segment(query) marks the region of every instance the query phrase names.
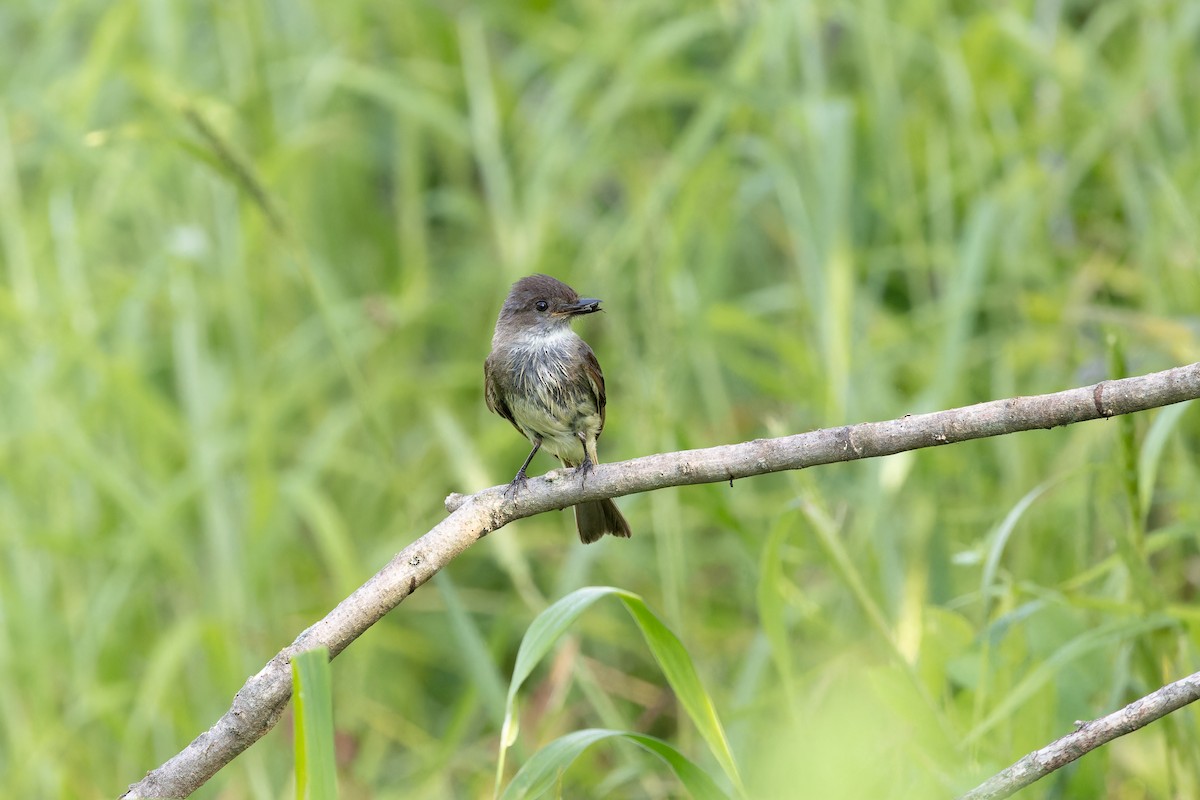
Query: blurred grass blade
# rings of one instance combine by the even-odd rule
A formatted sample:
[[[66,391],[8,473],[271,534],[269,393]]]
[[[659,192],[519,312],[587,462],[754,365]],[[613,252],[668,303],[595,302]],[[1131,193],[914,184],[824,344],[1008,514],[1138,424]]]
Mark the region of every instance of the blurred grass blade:
[[[951,273],[950,296],[944,307],[946,317],[943,324],[940,346],[939,368],[935,379],[923,394],[917,408],[924,410],[941,407],[950,401],[956,390],[963,385],[963,375],[972,338],[971,328],[978,312],[986,300],[985,280],[997,238],[995,233],[1000,217],[996,202],[986,198],[974,202],[958,247],[960,268]]]
[[[794,670],[785,614],[785,598],[788,594],[783,567],[783,545],[794,522],[793,514],[785,514],[777,519],[762,549],[759,562],[759,578],[757,596],[757,607],[761,628],[769,643],[773,662],[777,670],[790,710],[795,708]]]
[[[1146,520],[1142,497],[1152,491],[1152,487],[1142,487],[1136,419],[1134,415],[1120,415],[1117,419],[1121,475],[1121,481],[1125,494],[1128,508],[1127,523],[1122,534],[1116,537],[1117,548],[1128,569],[1130,578],[1129,586],[1134,596],[1144,609],[1160,609],[1164,604],[1146,554]],[[1110,376],[1114,378],[1126,377],[1129,373],[1123,338],[1117,332],[1110,332],[1107,337]]]
[[[1122,484],[1130,507],[1131,533],[1134,538],[1134,546],[1140,548],[1143,531],[1141,527],[1142,514],[1140,504],[1139,476],[1137,466],[1138,458],[1136,436],[1136,421],[1133,415],[1120,415],[1116,421],[1118,427],[1122,472]],[[1123,339],[1117,334],[1111,331],[1106,338],[1109,366],[1109,377],[1114,379],[1127,377],[1129,373]]]
[[[1193,404],[1183,403],[1164,408],[1157,413],[1145,436],[1137,461],[1137,484],[1139,491],[1139,506],[1142,516],[1141,526],[1145,528],[1145,519],[1149,512],[1157,479],[1158,467],[1167,441],[1180,420]]]
[[[444,571],[435,576],[434,583],[445,604],[450,624],[450,633],[458,644],[462,657],[460,665],[464,672],[479,689],[490,716],[506,712],[503,677],[478,625],[472,615],[467,611],[449,574]]]
[[[600,729],[585,729],[562,736],[537,752],[519,771],[502,796],[502,800],[517,800],[537,798],[548,790],[586,749],[596,742],[615,737],[630,741],[659,757],[671,768],[690,795],[701,800],[722,800],[728,797],[706,772],[665,741],[649,736],[632,732]]]
[[[1024,495],[1010,510],[992,536],[992,540],[982,572],[981,591],[985,610],[983,618],[988,619],[987,609],[991,607],[991,591],[1003,552],[1017,524],[1032,504],[1057,481],[1046,481],[1036,486]]]
[[[297,800],[333,800],[337,797],[336,768],[334,747],[331,681],[328,649],[322,647],[301,653],[292,659],[294,708],[295,778]]]
[[[903,661],[903,655],[898,649],[888,620],[882,609],[871,594],[865,579],[843,544],[837,524],[819,504],[815,497],[805,497],[799,508],[810,524],[818,542],[841,580],[849,590],[879,636]]]
[[[1048,682],[1058,675],[1066,665],[1086,654],[1116,643],[1128,642],[1154,630],[1176,627],[1179,623],[1169,615],[1158,613],[1145,618],[1135,617],[1121,620],[1095,628],[1071,639],[1027,674],[1013,689],[1006,693],[1003,700],[990,714],[963,737],[963,744],[970,744],[986,734],[994,727],[1012,714],[1024,703],[1028,701]]]

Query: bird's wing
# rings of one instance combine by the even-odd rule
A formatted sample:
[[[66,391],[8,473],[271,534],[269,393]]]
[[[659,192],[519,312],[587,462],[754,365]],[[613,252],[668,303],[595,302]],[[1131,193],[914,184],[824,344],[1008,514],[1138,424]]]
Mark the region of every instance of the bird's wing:
[[[523,437],[525,433],[517,424],[511,410],[508,405],[499,386],[493,377],[494,364],[492,355],[489,355],[484,364],[485,382],[485,400],[489,409],[510,422]]]
[[[585,343],[583,357],[586,373],[593,392],[600,417],[602,431],[605,420],[606,392],[603,373],[594,353]]]

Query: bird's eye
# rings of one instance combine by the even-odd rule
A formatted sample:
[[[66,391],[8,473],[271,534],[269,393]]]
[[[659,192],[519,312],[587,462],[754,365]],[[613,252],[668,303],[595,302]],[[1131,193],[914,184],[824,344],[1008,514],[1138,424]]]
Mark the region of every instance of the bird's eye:
[[[544,300],[540,300],[536,302],[535,307],[537,311],[542,312],[546,311],[548,308],[548,302]]]

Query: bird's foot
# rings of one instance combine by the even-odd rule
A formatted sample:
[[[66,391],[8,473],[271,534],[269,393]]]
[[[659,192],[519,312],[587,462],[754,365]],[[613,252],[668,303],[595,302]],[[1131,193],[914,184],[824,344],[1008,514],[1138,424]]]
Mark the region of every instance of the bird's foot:
[[[575,470],[575,474],[581,475],[581,484],[585,484],[587,475],[593,470],[594,465],[589,457],[585,456],[584,460],[579,465]]]
[[[510,500],[515,498],[526,486],[528,480],[524,470],[521,470],[508,485],[504,492],[505,498]]]

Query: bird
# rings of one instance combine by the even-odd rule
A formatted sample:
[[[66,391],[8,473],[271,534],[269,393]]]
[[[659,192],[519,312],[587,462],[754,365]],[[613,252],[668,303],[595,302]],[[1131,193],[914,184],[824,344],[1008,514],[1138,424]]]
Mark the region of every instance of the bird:
[[[484,363],[485,397],[488,408],[511,423],[533,446],[510,485],[510,491],[517,492],[527,483],[526,471],[535,454],[543,447],[566,467],[574,467],[583,479],[598,462],[597,442],[605,423],[606,391],[602,370],[591,347],[570,328],[574,318],[599,311],[601,300],[581,297],[570,286],[548,275],[536,274],[519,279],[509,291],[497,319],[490,351]],[[607,534],[628,539],[631,527],[610,498],[574,505],[576,525],[582,543],[589,544]]]

